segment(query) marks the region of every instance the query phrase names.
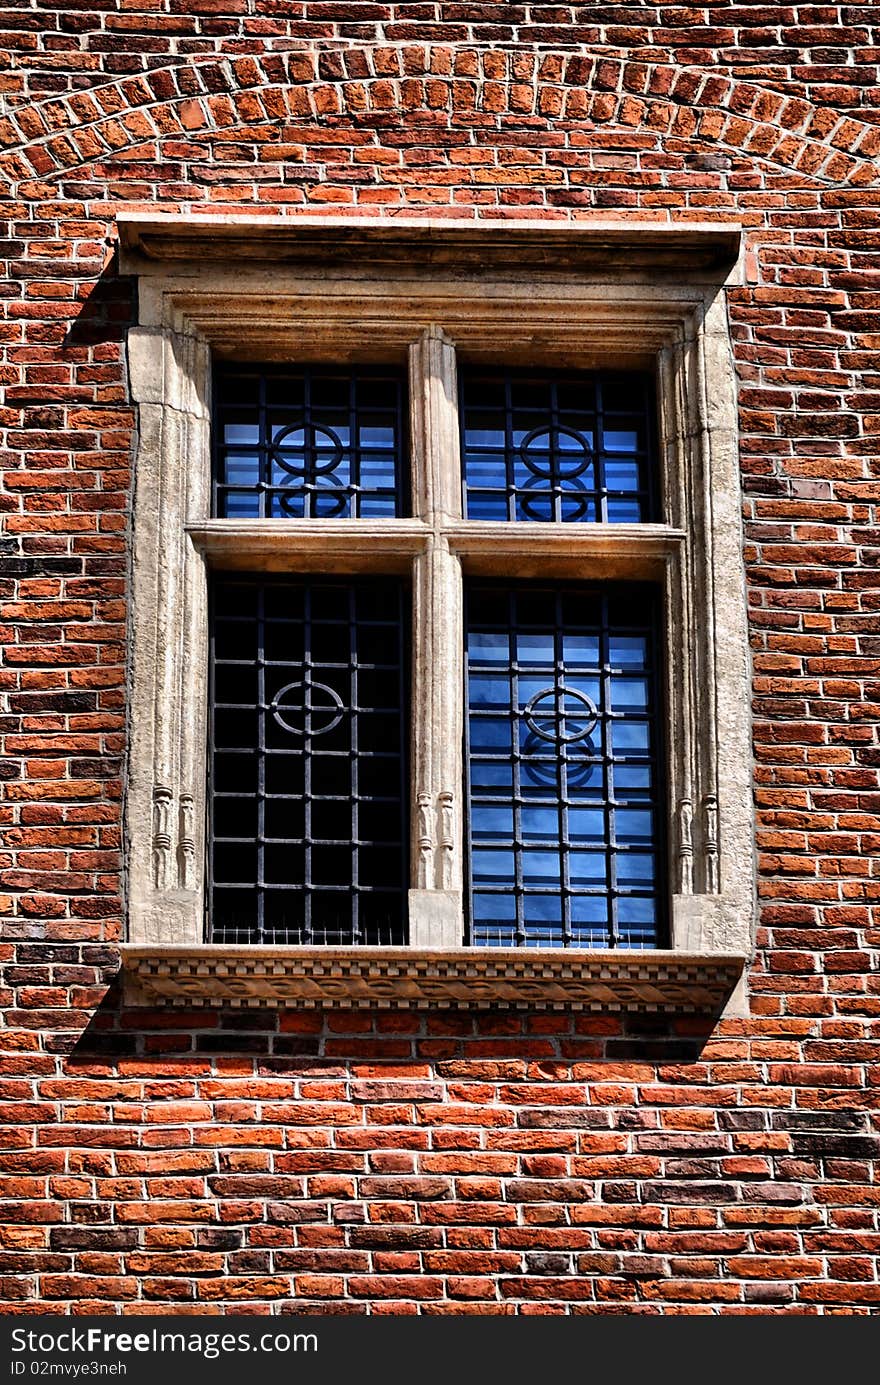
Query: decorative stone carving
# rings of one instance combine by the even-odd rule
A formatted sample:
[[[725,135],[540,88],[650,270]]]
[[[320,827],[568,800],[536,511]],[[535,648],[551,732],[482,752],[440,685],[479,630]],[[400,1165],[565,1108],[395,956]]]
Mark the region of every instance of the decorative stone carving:
[[[440,871],[440,887],[445,890],[455,889],[456,879],[455,873],[456,863],[455,796],[451,790],[441,791],[439,798],[440,834],[440,850],[441,854]]]
[[[153,791],[154,823],[153,838],[154,876],[156,888],[162,890],[169,888],[173,883],[172,822],[173,792],[166,786],[156,785]]]
[[[180,800],[179,823],[179,885],[182,890],[194,890],[196,883],[196,847],[194,831],[194,800],[192,794],[182,794]]]
[[[434,813],[432,795],[424,792],[417,795],[419,825],[418,848],[418,866],[417,887],[421,889],[433,888],[434,881]]]
[[[717,796],[707,795],[703,802],[705,870],[706,874],[706,889],[708,893],[715,894],[719,893],[719,856],[718,833],[718,805]]]
[[[693,805],[689,799],[682,799],[679,804],[678,817],[679,839],[679,893],[683,895],[691,895],[693,891],[693,842],[692,835]]]
[[[298,1005],[310,1008],[523,1008],[718,1014],[741,975],[744,959],[739,955],[696,956],[672,952],[572,951],[553,949],[450,949],[445,951],[389,948],[302,948],[218,947],[156,949],[126,946],[123,951],[126,1002],[133,1004],[171,1004],[189,1007]]]

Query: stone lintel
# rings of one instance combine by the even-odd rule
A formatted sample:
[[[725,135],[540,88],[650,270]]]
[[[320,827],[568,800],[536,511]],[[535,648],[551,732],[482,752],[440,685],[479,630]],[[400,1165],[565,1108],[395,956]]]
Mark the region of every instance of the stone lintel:
[[[341,254],[354,258],[362,265],[400,264],[403,255],[411,265],[436,269],[450,265],[481,270],[489,256],[495,267],[581,272],[587,269],[718,273],[729,269],[738,259],[743,231],[738,221],[675,222],[628,219],[600,219],[561,223],[514,220],[499,222],[421,218],[345,218],[321,216],[149,215],[122,212],[118,217],[123,273],[132,272],[145,261],[205,263],[225,260],[289,264],[338,260]]]

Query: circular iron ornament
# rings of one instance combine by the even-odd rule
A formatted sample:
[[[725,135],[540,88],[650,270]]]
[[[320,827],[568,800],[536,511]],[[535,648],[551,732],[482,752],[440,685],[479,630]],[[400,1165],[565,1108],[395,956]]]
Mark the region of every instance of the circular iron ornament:
[[[530,731],[524,739],[521,752],[521,773],[530,783],[542,788],[556,788],[558,781],[559,756],[548,754],[546,739],[540,738]],[[592,779],[599,766],[596,760],[592,758],[597,753],[589,735],[585,740],[571,744],[566,749],[563,756],[568,790],[584,788]]]
[[[345,514],[347,499],[342,480],[333,474],[344,458],[344,448],[341,440],[332,428],[299,421],[284,429],[270,442],[268,450],[271,460],[289,474],[282,480],[278,498],[281,510],[289,516],[297,517],[296,512],[303,500],[303,492],[314,491],[312,509],[320,505],[322,518],[334,518]],[[300,456],[284,455],[283,449],[286,441],[294,436],[298,439],[291,449]],[[318,454],[323,438],[329,443],[329,455],[321,461]],[[304,484],[295,485],[298,480]]]
[[[543,424],[525,436],[519,447],[520,455],[526,467],[534,476],[551,481],[568,481],[580,476],[590,463],[592,454],[584,436],[575,430],[561,426],[550,430]],[[570,457],[560,451],[553,438],[569,437],[578,444],[579,454]],[[549,446],[536,449],[537,454],[545,456],[547,470],[543,470],[536,457],[528,455],[538,438],[548,438]],[[565,470],[564,462],[569,467]]]
[[[555,687],[549,687],[533,695],[522,714],[531,732],[542,740],[567,744],[587,739],[598,722],[599,714],[591,698],[579,689],[560,683]],[[563,699],[571,697],[583,704],[587,714],[587,724],[577,731],[567,734],[561,728],[569,718]],[[551,711],[544,713],[538,711],[540,704],[546,699],[551,699]],[[551,731],[544,730],[536,721],[537,713],[537,720],[545,725],[549,722],[555,728]]]
[[[561,426],[551,430],[542,425],[526,435],[518,449],[523,462],[532,477],[519,489],[520,504],[527,518],[536,521],[548,518],[541,511],[548,505],[553,506],[552,494],[541,494],[547,485],[558,488],[561,500],[567,511],[561,518],[571,521],[581,520],[587,516],[589,509],[588,489],[581,477],[593,461],[591,450],[584,436],[575,430]],[[571,439],[578,444],[579,451],[571,456],[559,451],[558,439],[563,436]],[[547,439],[547,446],[535,449],[536,456],[531,451],[538,439]]]
[[[288,694],[305,686],[302,681],[294,681],[282,688],[275,696],[269,708],[278,724],[293,734],[303,735],[307,732],[313,736],[327,733],[338,725],[344,714],[344,706],[340,697],[332,688],[320,683],[312,683],[309,692],[308,705],[304,706],[302,697],[293,705],[283,706],[282,701]],[[306,728],[291,725],[284,717],[283,712],[304,712],[306,717]],[[312,718],[315,713],[319,714],[326,713],[330,718],[325,725],[316,727],[312,723]],[[325,693],[330,702],[315,707],[314,698],[315,692]]]
[[[546,478],[533,475],[516,493],[523,513],[530,520],[538,522],[553,518],[554,490],[548,486]],[[565,487],[559,486],[560,503],[564,511],[561,518],[570,522],[581,520],[588,515],[593,497],[578,477],[565,478]],[[549,515],[541,512],[543,508],[550,511]]]
[[[339,477],[329,474],[323,474],[319,485],[307,484],[293,485],[298,479],[295,475],[290,475],[282,480],[281,485],[275,492],[281,509],[285,514],[294,518],[302,517],[298,512],[304,505],[304,496],[309,496],[311,501],[311,513],[321,518],[335,518],[345,515],[348,503],[348,493]]]
[[[340,439],[332,428],[303,422],[298,422],[285,428],[270,442],[268,450],[280,467],[295,476],[324,475],[335,470],[343,458],[344,448]],[[302,441],[292,445],[293,450],[304,455],[300,463],[285,458],[281,451],[286,440],[295,434],[302,435]],[[329,440],[332,453],[325,461],[319,463],[317,456],[320,438]]]

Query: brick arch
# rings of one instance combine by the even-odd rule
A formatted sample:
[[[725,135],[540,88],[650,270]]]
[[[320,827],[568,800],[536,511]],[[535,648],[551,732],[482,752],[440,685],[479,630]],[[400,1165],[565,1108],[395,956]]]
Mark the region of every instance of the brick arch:
[[[602,125],[669,135],[770,164],[815,183],[861,186],[880,181],[876,158],[880,150],[880,128],[756,85],[699,69],[563,53],[544,55],[423,46],[207,60],[166,68],[17,109],[0,121],[1,162],[12,182],[46,181],[90,162],[122,154],[144,143],[176,136],[217,134],[252,125],[345,120],[363,128],[380,128],[403,110],[408,121],[428,120],[437,128],[471,120]]]

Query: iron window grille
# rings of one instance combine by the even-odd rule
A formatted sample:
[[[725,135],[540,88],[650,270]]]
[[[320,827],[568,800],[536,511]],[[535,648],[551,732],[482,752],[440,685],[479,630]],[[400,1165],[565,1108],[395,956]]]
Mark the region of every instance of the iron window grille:
[[[211,941],[235,943],[401,944],[407,941],[409,767],[407,757],[404,587],[398,580],[214,576],[211,599],[208,915]],[[465,940],[480,946],[656,947],[667,937],[659,704],[658,591],[645,583],[543,586],[475,581],[465,589]],[[567,522],[645,520],[654,513],[653,381],[642,373],[465,372],[459,394],[464,503],[480,518]],[[215,379],[215,511],[221,518],[362,519],[401,514],[404,502],[402,380],[391,371],[219,367]]]
[[[472,583],[466,590],[468,887],[471,942],[477,945],[649,948],[665,941],[662,760],[660,750],[658,620],[655,588],[636,583],[593,586]]]
[[[620,522],[639,523],[655,518],[654,381],[652,375],[636,372],[533,373],[518,371],[491,372],[466,370],[461,375],[460,398],[464,507],[467,518],[494,521]]]
[[[360,579],[355,583],[324,579],[219,577],[213,580],[210,665],[211,703],[209,762],[209,939],[218,943],[404,944],[406,937],[406,892],[408,881],[407,778],[405,746],[407,663],[404,651],[409,601],[400,580]]]
[[[228,518],[370,518],[399,517],[406,513],[406,471],[405,382],[400,372],[365,368],[345,371],[316,367],[220,367],[215,374],[214,465],[214,514]]]

